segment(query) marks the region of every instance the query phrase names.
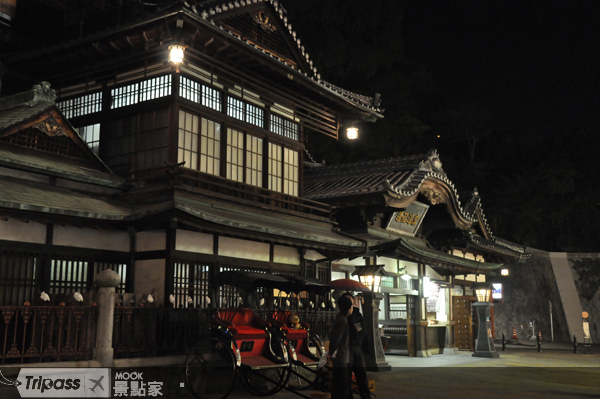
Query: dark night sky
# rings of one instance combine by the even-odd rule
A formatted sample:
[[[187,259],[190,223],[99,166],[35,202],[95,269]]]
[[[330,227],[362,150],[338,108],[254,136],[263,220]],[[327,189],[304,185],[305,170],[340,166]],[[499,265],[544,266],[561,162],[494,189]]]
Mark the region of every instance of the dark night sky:
[[[599,124],[600,113],[600,2],[579,0],[506,0],[474,1],[402,0],[404,14],[402,23],[406,57],[427,64],[442,92],[451,93],[459,101],[481,103],[497,110],[499,128],[524,127],[537,136],[576,124]]]

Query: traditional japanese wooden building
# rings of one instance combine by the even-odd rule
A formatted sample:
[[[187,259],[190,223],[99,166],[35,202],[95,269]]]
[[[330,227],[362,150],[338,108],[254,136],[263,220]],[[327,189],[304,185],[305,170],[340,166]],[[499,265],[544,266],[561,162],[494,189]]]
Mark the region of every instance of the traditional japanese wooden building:
[[[433,150],[424,155],[329,166],[314,164],[306,169],[305,197],[332,205],[335,209],[335,218],[342,233],[365,242],[364,255],[333,261],[332,274],[335,278],[350,277],[357,267],[383,265],[387,275],[382,281],[382,292],[386,294],[380,305],[379,319],[389,340],[386,353],[424,356],[442,352],[444,348],[472,350],[473,336],[471,304],[476,298],[471,286],[476,282],[490,281],[504,262],[522,262],[530,256],[523,247],[495,237],[487,222],[477,190],[461,196],[444,171],[437,152]]]
[[[126,22],[52,46],[0,56],[5,71],[0,109],[0,306],[39,302],[40,291],[48,293],[54,305],[76,291],[89,292],[97,273],[110,267],[121,275],[120,293],[136,293],[139,300],[151,293],[158,303],[168,305],[172,294],[175,306],[206,307],[211,275],[222,270],[245,270],[316,277],[324,281],[351,274],[357,266],[384,264],[389,276],[384,282],[383,324],[405,326],[406,350],[417,356],[438,347],[443,335],[446,347],[470,348],[470,284],[495,271],[505,261],[526,258],[525,249],[494,237],[486,221],[477,191],[461,197],[443,170],[437,154],[334,166],[315,165],[305,151],[304,139],[334,140],[345,125],[358,120],[373,122],[382,117],[378,99],[352,93],[323,80],[278,0],[173,2],[164,8],[150,7]],[[426,305],[423,278],[435,281],[445,302]],[[448,333],[426,335],[428,320],[436,320]],[[169,59],[172,50],[180,59]]]
[[[5,55],[1,59],[7,70],[3,80],[13,86],[44,82],[28,92],[3,98],[0,108],[0,146],[2,150],[0,225],[1,270],[0,304],[14,305],[35,299],[41,290],[51,295],[91,289],[95,273],[110,266],[122,276],[122,292],[155,293],[161,303],[174,293],[178,304],[190,296],[196,305],[204,305],[210,274],[220,270],[241,268],[268,272],[302,274],[328,280],[328,265],[316,261],[352,251],[362,252],[363,242],[335,233],[329,205],[303,198],[304,137],[309,131],[326,139],[336,139],[345,121],[361,119],[371,121],[382,117],[374,100],[337,88],[322,79],[278,1],[198,1],[194,6],[180,2],[95,34],[40,49]],[[183,60],[169,61],[170,50],[182,51]]]

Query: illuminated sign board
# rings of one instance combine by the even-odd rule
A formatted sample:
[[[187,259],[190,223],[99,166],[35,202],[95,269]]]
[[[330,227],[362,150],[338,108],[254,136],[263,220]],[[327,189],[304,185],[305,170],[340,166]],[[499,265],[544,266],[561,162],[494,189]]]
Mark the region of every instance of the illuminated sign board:
[[[498,283],[494,283],[493,285],[492,283],[492,299],[501,299],[503,298],[502,289],[502,284]]]
[[[415,201],[405,208],[404,210],[393,213],[387,226],[386,229],[395,232],[414,236],[418,230],[429,207],[430,206]]]

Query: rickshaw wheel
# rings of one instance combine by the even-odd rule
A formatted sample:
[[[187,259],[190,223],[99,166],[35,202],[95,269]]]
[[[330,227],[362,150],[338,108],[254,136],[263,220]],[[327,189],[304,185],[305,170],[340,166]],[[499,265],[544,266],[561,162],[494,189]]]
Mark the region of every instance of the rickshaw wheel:
[[[314,386],[316,382],[321,380],[318,373],[323,370],[318,370],[316,365],[309,367],[313,372],[304,369],[306,366],[293,366],[293,370],[305,378],[303,379],[294,374],[290,377],[290,387],[299,390],[305,389],[311,386]],[[308,338],[308,342],[309,350],[317,362],[323,354],[320,340],[313,335],[309,333]]]
[[[235,384],[236,378],[236,359],[230,342],[210,336],[211,337],[205,337],[198,341],[190,351],[186,360],[186,379],[190,390],[195,397],[199,399],[224,399],[230,394]]]
[[[242,366],[243,367],[238,368],[238,372],[242,386],[249,392],[258,396],[270,396],[282,390],[287,384],[290,378],[291,372],[290,373],[291,363],[282,364],[278,367],[274,367],[261,369],[253,369]],[[286,351],[282,343],[279,344],[282,345],[281,352]],[[276,382],[273,383],[262,377],[264,377]]]

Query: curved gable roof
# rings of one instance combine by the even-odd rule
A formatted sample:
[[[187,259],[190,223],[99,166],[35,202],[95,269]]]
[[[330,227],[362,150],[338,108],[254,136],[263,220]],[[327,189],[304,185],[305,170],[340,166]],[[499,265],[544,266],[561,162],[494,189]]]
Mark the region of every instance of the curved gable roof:
[[[426,154],[397,158],[328,166],[312,166],[308,163],[305,172],[304,197],[332,204],[339,207],[349,207],[369,200],[380,203],[392,208],[404,208],[417,199],[418,194],[425,196],[432,205],[445,203],[455,224],[459,229],[468,231],[473,240],[483,246],[493,246],[524,254],[524,248],[495,238],[486,218],[477,189],[461,198],[455,186],[445,173],[436,150],[431,150]]]

